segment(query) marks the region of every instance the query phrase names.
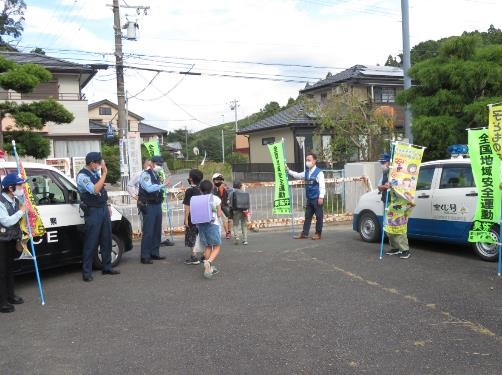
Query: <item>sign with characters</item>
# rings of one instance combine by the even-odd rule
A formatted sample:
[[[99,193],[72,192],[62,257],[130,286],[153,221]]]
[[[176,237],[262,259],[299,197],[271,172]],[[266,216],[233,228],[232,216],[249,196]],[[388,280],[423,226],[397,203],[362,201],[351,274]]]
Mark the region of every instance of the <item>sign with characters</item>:
[[[489,121],[488,134],[490,142],[496,154],[498,155],[499,159],[502,159],[502,103],[497,104],[489,106]]]
[[[288,178],[285,167],[285,161],[283,147],[283,142],[268,145],[274,167],[275,175],[275,190],[273,212],[275,214],[291,214],[291,205],[289,193]]]

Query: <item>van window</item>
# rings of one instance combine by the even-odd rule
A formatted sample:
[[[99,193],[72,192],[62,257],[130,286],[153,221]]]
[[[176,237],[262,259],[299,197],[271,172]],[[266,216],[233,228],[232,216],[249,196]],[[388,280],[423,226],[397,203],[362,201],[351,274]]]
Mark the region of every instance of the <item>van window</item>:
[[[417,184],[416,190],[430,190],[432,185],[432,180],[434,175],[435,167],[430,167],[426,168],[420,168]]]
[[[475,185],[470,165],[464,165],[458,166],[443,166],[441,178],[440,183],[440,189],[460,188],[464,188],[475,187]]]
[[[30,171],[28,168],[27,172],[28,176],[28,182],[30,186],[36,205],[62,204],[66,203],[64,193],[62,189],[60,188],[49,174],[43,171]]]

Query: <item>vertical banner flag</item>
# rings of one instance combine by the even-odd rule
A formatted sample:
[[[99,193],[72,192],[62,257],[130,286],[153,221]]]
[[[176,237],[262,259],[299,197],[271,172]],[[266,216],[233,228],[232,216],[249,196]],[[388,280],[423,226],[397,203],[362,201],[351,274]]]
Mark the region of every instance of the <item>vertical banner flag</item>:
[[[468,238],[468,242],[473,242],[496,243],[496,238],[491,234],[491,230],[494,225],[499,223],[500,217],[500,201],[501,197],[499,188],[500,182],[500,160],[494,148],[490,143],[489,130],[484,129],[468,129],[468,144],[472,170],[478,195],[476,211],[471,229]]]
[[[288,182],[285,168],[285,164],[283,148],[283,142],[268,145],[274,167],[275,175],[275,188],[274,201],[273,214],[291,214],[291,204],[289,194]]]
[[[159,143],[156,141],[152,141],[148,142],[145,142],[143,143],[148,151],[150,157],[155,156],[160,156],[160,150]]]
[[[489,111],[489,121],[488,134],[490,142],[493,148],[499,159],[502,159],[502,102],[501,104],[491,105]]]
[[[390,168],[389,177],[389,181],[391,188],[389,195],[390,199],[386,215],[385,232],[392,234],[407,234],[407,222],[412,209],[415,205],[414,201],[420,166],[424,150],[424,148],[419,146],[399,142],[394,145],[393,163]]]
[[[34,203],[35,201],[29,184],[28,182],[23,185],[26,208],[27,208],[29,224],[32,230],[32,237],[40,237],[44,235],[46,231],[44,226],[40,215],[37,208]],[[20,221],[21,229],[23,233],[22,241],[23,249],[23,256],[31,257],[31,255],[26,245],[29,239],[29,233],[27,225],[28,225],[25,214]],[[26,172],[22,164],[21,160],[19,160],[19,169],[21,177],[25,180],[29,179],[28,178]]]

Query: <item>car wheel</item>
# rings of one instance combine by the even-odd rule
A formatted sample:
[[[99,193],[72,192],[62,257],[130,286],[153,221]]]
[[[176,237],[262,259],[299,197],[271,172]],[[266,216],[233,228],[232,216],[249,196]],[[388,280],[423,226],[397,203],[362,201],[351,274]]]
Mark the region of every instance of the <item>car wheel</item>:
[[[119,264],[121,259],[124,252],[124,246],[123,242],[116,234],[112,234],[112,247],[111,258],[112,268]],[[98,269],[102,269],[102,259],[99,245],[95,252],[94,259],[94,268]]]
[[[358,230],[361,237],[365,242],[377,242],[381,234],[381,230],[379,221],[375,214],[371,212],[365,212],[360,216]]]
[[[497,242],[492,244],[490,243],[484,243],[480,242],[474,243],[472,245],[477,255],[484,260],[494,262],[498,260],[498,255],[499,245],[496,244],[499,242],[499,231],[498,227],[491,228],[491,235],[494,239]]]

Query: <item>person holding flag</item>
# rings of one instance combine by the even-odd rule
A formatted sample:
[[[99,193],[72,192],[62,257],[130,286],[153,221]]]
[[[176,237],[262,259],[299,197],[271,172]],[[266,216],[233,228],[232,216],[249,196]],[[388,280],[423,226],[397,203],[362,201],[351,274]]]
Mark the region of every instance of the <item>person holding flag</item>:
[[[8,173],[1,182],[2,190],[0,197],[0,313],[9,313],[15,311],[14,305],[24,303],[23,299],[14,294],[13,262],[18,243],[22,237],[22,233],[20,223],[21,218],[25,215],[26,205],[20,202],[19,198],[24,196],[23,185],[26,181],[15,173]]]

